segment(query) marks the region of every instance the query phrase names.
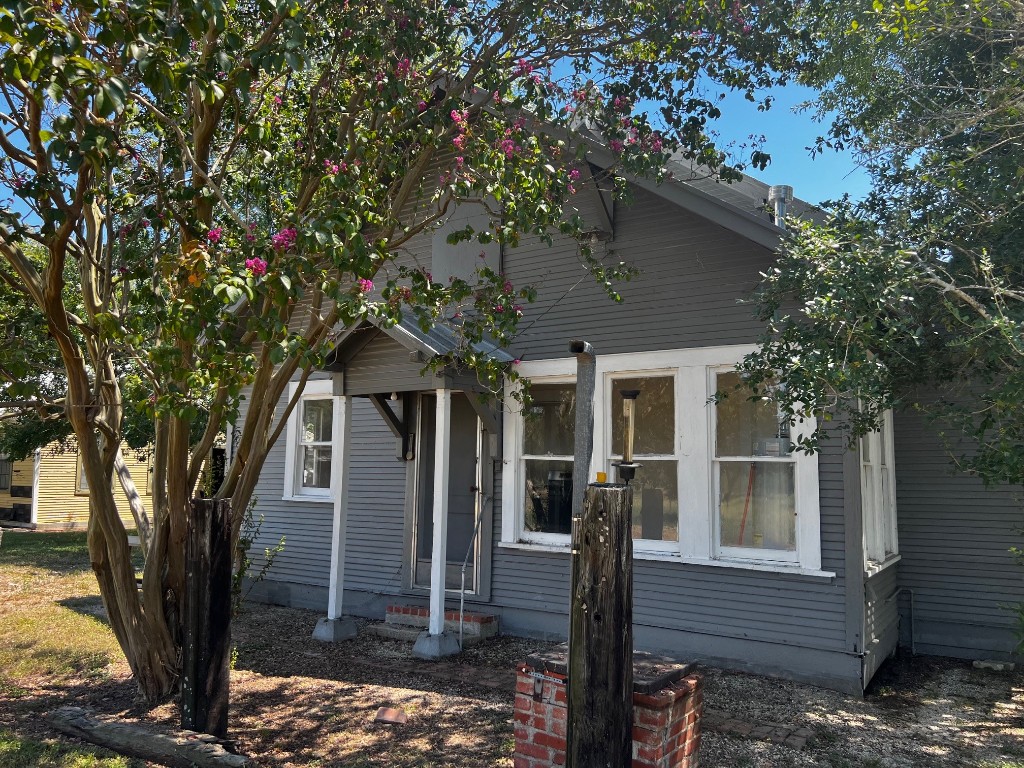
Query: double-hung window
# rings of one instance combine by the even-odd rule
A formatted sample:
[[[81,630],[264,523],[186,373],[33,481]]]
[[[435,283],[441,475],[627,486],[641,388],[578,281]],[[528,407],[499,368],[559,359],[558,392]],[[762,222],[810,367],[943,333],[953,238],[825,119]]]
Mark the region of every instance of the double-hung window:
[[[331,499],[331,486],[333,450],[334,422],[338,412],[332,392],[332,382],[328,380],[309,381],[288,422],[285,463],[284,498],[327,501]],[[293,397],[296,384],[292,384],[288,394]]]
[[[882,415],[878,430],[869,433],[860,438],[861,490],[865,559],[869,568],[894,560],[898,553],[894,455],[892,410],[887,410]]]
[[[634,410],[634,462],[642,465],[632,483],[634,489],[632,535],[634,540],[644,540],[643,547],[652,550],[671,550],[671,543],[678,542],[679,528],[679,464],[676,419],[676,376],[674,371],[651,371],[637,374],[613,372],[606,374],[607,386],[603,415],[607,420],[606,448],[610,449],[606,464],[607,475],[614,479],[615,463],[622,460],[624,444],[623,392],[632,390],[641,392]]]
[[[736,346],[598,356],[594,407],[594,446],[588,469],[589,480],[604,471],[612,481],[623,452],[623,391],[639,390],[635,413],[634,461],[641,465],[634,480],[632,533],[637,556],[718,565],[821,572],[817,455],[795,452],[792,445],[801,432],[814,430],[814,424],[793,423],[779,414],[773,402],[752,398],[732,366],[754,347]],[[518,370],[530,383],[530,405],[519,408],[511,383],[507,390],[504,452],[502,540],[508,546],[568,547],[571,519],[575,413],[575,359],[523,362]],[[728,392],[727,397],[714,399],[717,392]]]
[[[789,420],[779,414],[774,402],[753,398],[735,370],[712,371],[713,385],[716,391],[725,395],[713,409],[715,425],[713,463],[714,483],[717,511],[715,522],[717,551],[722,555],[741,558],[753,555],[784,561],[797,561],[797,528],[796,457],[791,449]]]
[[[6,457],[0,455],[0,491],[10,491],[12,482],[12,470],[13,466],[11,461]]]

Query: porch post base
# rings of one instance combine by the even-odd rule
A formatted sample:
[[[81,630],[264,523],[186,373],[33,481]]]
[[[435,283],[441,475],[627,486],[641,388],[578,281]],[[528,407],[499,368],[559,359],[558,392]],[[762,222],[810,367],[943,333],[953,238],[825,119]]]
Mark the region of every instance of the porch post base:
[[[456,654],[461,651],[457,636],[447,632],[432,636],[427,630],[420,634],[415,643],[412,651],[413,655],[419,658],[429,660],[435,660]]]
[[[352,618],[344,618],[332,619],[324,617],[319,619],[312,634],[313,639],[325,642],[336,642],[353,638],[357,636],[357,624]]]

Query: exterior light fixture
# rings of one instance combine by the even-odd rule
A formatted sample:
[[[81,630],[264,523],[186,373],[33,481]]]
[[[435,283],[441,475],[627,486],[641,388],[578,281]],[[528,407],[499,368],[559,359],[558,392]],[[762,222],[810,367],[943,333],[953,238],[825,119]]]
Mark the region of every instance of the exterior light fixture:
[[[624,435],[623,458],[621,462],[615,462],[619,481],[627,485],[635,476],[636,470],[640,465],[633,462],[633,452],[635,432],[635,404],[640,392],[639,390],[623,390],[621,394],[623,398],[623,413]]]

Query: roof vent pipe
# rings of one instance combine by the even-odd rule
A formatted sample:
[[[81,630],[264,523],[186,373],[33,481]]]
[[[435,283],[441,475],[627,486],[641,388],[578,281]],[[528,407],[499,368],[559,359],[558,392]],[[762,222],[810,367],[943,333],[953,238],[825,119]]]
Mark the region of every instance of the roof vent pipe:
[[[768,197],[768,202],[774,206],[774,222],[780,228],[785,229],[785,218],[787,210],[787,205],[793,201],[794,197],[794,191],[792,186],[786,185],[773,185],[769,188]]]

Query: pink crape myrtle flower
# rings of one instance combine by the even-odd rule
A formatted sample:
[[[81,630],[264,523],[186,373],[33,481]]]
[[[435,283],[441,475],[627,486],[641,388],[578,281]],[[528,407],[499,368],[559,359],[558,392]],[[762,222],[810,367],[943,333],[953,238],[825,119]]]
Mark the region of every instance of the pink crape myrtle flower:
[[[297,237],[297,231],[293,228],[284,228],[271,237],[271,242],[273,249],[280,252],[286,250],[296,243]]]
[[[219,243],[222,238],[223,234],[223,228],[219,227],[210,229],[207,233],[206,237],[209,242],[213,244]]]
[[[357,285],[361,293],[368,293],[373,290],[374,286],[373,282],[371,280],[364,278],[359,278],[357,281]]]
[[[256,257],[245,260],[245,268],[254,275],[252,276],[259,277],[265,275],[267,271],[267,262],[261,258]]]

